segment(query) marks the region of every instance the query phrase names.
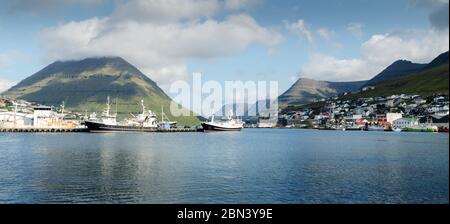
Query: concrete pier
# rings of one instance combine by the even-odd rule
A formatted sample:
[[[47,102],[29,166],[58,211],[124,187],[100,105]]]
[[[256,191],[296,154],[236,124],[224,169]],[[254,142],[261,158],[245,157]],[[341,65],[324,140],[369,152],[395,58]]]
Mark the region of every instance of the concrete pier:
[[[41,132],[52,133],[62,133],[81,132],[89,132],[89,129],[85,128],[33,128],[29,127],[25,128],[4,128],[0,127],[0,132],[20,132],[24,133],[28,132],[35,133]],[[168,129],[159,128],[154,130],[153,132],[161,132],[165,133],[172,132],[202,132],[202,129],[194,128],[172,128]]]
[[[0,132],[53,132],[57,133],[72,132],[88,132],[88,129],[86,128],[35,128],[29,127],[31,128],[26,127],[28,128],[0,128]]]

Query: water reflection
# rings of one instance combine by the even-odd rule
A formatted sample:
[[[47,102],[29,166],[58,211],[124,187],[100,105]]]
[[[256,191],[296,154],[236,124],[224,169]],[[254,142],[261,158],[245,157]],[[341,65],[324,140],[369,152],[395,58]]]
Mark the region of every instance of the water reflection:
[[[241,132],[204,134],[200,133],[128,133],[93,134],[82,133],[66,134],[0,134],[0,142],[7,142],[8,147],[0,147],[0,203],[52,203],[56,202],[73,203],[448,203],[448,135],[430,134],[347,132],[291,130],[258,130],[246,129]]]

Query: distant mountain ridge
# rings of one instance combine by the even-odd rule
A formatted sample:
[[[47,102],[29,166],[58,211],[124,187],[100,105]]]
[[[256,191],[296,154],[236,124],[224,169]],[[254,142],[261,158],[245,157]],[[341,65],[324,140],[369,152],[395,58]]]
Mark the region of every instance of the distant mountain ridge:
[[[372,86],[384,81],[391,79],[396,78],[416,72],[421,70],[427,66],[427,64],[420,64],[405,60],[397,60],[371,79],[364,85],[367,86]]]
[[[393,63],[371,79],[367,81],[345,82],[332,82],[312,80],[312,79],[301,78],[294,83],[288,90],[279,96],[279,103],[281,107],[301,105],[307,104],[319,99],[335,96],[345,92],[353,92],[359,90],[363,87],[368,86],[377,86],[383,88],[378,88],[379,91],[369,91],[368,93],[376,94],[397,93],[403,91],[410,93],[415,93],[430,94],[435,86],[436,93],[448,93],[448,73],[449,53],[448,51],[441,54],[427,64],[414,63],[406,60],[398,60]],[[387,91],[384,93],[381,90]]]
[[[449,51],[448,51],[441,54],[430,62],[430,63],[424,68],[427,69],[440,66],[449,63]]]
[[[308,103],[325,98],[331,97],[339,94],[345,92],[349,92],[357,90],[361,88],[367,81],[340,82],[321,81],[305,78],[300,78],[285,92],[278,97],[278,102],[282,107],[288,105],[294,104],[295,105]]]
[[[47,105],[58,105],[63,101],[65,101],[67,108],[74,111],[82,112],[86,111],[93,112],[102,110],[105,104],[107,96],[110,96],[112,101],[117,103],[117,112],[126,116],[130,112],[137,113],[141,112],[140,100],[144,100],[146,107],[156,112],[160,112],[162,107],[166,108],[166,115],[170,118],[186,123],[194,123],[199,121],[195,116],[182,118],[174,118],[168,112],[172,100],[156,83],[141,72],[135,67],[122,58],[118,57],[98,57],[96,58],[87,58],[82,60],[62,61],[57,61],[47,66],[41,70],[20,82],[1,95],[8,97],[22,99]]]

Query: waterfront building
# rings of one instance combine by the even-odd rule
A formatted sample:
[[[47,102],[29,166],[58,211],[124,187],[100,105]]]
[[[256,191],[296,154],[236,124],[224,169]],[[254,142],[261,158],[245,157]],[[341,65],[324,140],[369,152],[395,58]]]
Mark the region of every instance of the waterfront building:
[[[419,120],[416,118],[399,118],[401,119],[397,119],[392,122],[392,127],[395,129],[401,129],[418,126],[419,124]]]

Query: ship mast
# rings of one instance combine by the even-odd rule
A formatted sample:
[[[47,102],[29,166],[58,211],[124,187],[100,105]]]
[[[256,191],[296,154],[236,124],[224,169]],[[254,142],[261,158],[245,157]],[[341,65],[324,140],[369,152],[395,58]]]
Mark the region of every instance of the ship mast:
[[[108,95],[107,100],[106,115],[107,116],[109,117],[110,115],[110,98]]]
[[[118,99],[116,96],[115,105],[115,114],[117,117],[118,109]]]
[[[62,120],[64,117],[64,115],[65,103],[66,102],[62,101],[61,110],[61,114]]]

